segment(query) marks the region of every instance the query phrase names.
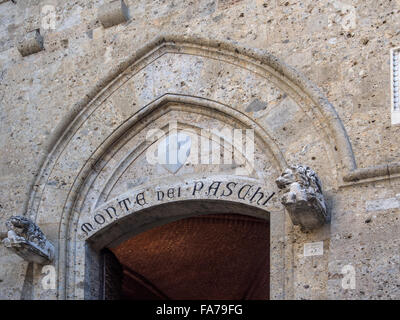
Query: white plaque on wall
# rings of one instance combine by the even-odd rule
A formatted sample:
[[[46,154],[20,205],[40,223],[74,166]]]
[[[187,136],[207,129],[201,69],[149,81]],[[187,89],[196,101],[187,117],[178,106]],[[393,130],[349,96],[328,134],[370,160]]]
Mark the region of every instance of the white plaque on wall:
[[[318,256],[323,255],[323,242],[321,241],[322,242],[306,243],[304,245],[304,255],[305,257],[310,256]]]
[[[391,49],[391,78],[392,108],[392,124],[400,124],[400,47]]]

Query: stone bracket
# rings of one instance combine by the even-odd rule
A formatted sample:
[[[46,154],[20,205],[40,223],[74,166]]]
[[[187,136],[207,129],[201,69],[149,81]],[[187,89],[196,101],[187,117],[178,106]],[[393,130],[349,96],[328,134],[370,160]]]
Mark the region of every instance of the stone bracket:
[[[27,56],[41,51],[44,50],[43,42],[43,38],[40,33],[40,29],[36,29],[26,34],[21,38],[19,40],[17,46],[18,50],[21,54],[23,56]]]
[[[116,0],[109,3],[102,5],[99,9],[98,13],[98,17],[104,28],[112,27],[113,26],[128,21],[129,17],[128,8],[123,0]]]
[[[6,237],[2,241],[4,246],[24,259],[24,260],[41,264],[51,263],[53,261],[55,250],[53,245],[45,236],[38,226],[33,222],[27,218],[22,216],[12,216],[6,223],[8,230]]]
[[[276,181],[278,188],[282,190],[281,202],[287,210],[294,225],[300,225],[303,230],[312,230],[320,227],[329,222],[330,218],[322,191],[322,184],[316,173],[309,166],[295,165],[286,169]]]

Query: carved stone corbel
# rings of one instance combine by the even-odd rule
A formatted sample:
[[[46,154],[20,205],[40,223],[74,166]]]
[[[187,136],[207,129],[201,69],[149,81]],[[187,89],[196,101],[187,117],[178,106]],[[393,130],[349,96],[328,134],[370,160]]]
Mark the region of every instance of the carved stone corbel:
[[[330,218],[322,191],[322,187],[321,182],[316,173],[309,166],[295,165],[286,169],[276,181],[278,188],[282,190],[281,203],[284,205],[288,212],[294,225],[300,225],[303,230],[311,230],[320,227],[326,223],[329,222]]]
[[[12,216],[6,223],[6,225],[8,230],[6,238],[2,240],[2,243],[9,249],[24,259],[30,262],[34,262],[40,264],[44,264],[52,262],[54,258],[54,252],[55,252],[53,244],[49,241],[37,225],[26,217],[20,216]]]

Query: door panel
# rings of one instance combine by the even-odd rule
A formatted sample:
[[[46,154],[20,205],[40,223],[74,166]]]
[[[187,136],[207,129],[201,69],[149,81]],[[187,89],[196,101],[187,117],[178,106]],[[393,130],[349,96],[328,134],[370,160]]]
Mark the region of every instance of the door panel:
[[[185,219],[154,228],[130,239],[111,249],[123,269],[121,295],[123,299],[147,300],[182,299],[190,300],[225,299],[231,300],[254,299],[269,299],[269,225],[267,221],[247,216],[236,214],[213,215],[215,214]],[[107,284],[106,288],[117,290],[117,286]],[[114,260],[108,257],[107,263],[115,264]],[[106,296],[114,297],[115,293],[107,293]],[[107,281],[111,281],[113,277],[109,275]],[[110,272],[106,269],[106,276]],[[118,270],[113,267],[109,270]]]

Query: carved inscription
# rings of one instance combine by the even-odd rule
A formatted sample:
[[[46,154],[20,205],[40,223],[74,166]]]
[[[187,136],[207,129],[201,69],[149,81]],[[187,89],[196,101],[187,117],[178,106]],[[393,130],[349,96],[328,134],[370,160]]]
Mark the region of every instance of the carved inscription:
[[[156,187],[153,189],[148,189],[130,193],[129,192],[122,196],[109,202],[93,212],[87,221],[81,223],[80,230],[85,237],[89,236],[106,225],[121,217],[135,212],[150,206],[174,201],[196,199],[216,199],[232,201],[238,201],[265,208],[276,192],[268,192],[258,185],[241,181],[205,181],[199,180],[164,188]]]

